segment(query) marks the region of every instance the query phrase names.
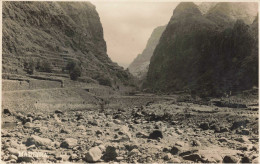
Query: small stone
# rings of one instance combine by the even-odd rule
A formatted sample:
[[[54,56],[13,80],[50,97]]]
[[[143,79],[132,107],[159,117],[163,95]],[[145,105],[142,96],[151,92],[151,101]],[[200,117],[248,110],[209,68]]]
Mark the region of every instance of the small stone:
[[[208,130],[210,128],[208,123],[201,123],[199,127],[204,130]]]
[[[81,125],[77,127],[77,129],[82,131],[86,131],[86,127],[83,125]]]
[[[11,154],[8,158],[8,160],[15,160],[15,162],[18,158],[18,157],[12,154],[12,156]]]
[[[30,122],[26,122],[24,125],[25,128],[33,128],[35,126]]]
[[[137,138],[148,138],[148,134],[147,134],[143,132],[138,132],[136,135]]]
[[[34,160],[33,157],[18,157],[18,158],[17,162],[20,163],[24,162],[29,163],[33,163]]]
[[[242,129],[241,134],[244,135],[249,135],[250,133],[251,132],[247,129]]]
[[[100,147],[94,147],[90,149],[87,153],[85,157],[85,160],[88,162],[96,162],[100,160],[102,155],[102,151],[98,148]]]
[[[173,158],[171,159],[166,163],[181,163],[181,160],[177,158]]]
[[[201,146],[201,143],[197,140],[192,140],[192,146]]]
[[[19,151],[17,149],[13,148],[8,148],[7,151],[11,154],[17,156],[19,155]]]
[[[116,157],[117,162],[118,161],[120,161],[124,160],[124,157]]]
[[[228,155],[223,158],[223,163],[237,163],[239,161],[238,158],[237,158],[233,156]]]
[[[151,133],[150,134],[148,138],[151,139],[156,139],[163,138],[163,135],[161,131],[159,130],[155,130]]]
[[[121,124],[122,123],[121,120],[115,119],[112,121],[116,124]]]
[[[192,154],[183,156],[183,159],[188,160],[190,160],[196,162],[202,161],[202,159],[200,155],[196,153],[194,154]]]
[[[61,128],[60,133],[70,134],[72,132],[70,130],[66,129],[62,129]]]
[[[254,159],[253,158],[252,163],[257,164],[259,164],[259,157],[258,157]]]
[[[72,148],[77,145],[77,140],[73,138],[67,138],[61,143],[60,147],[64,148],[68,148],[66,149],[71,148]]]
[[[171,153],[167,153],[163,158],[165,160],[169,160],[173,158],[171,157],[173,157]]]
[[[140,151],[138,149],[134,149],[129,152],[129,156],[135,156],[140,154]]]
[[[178,141],[174,144],[177,146],[183,147],[185,145],[184,142]]]
[[[78,155],[76,154],[71,154],[69,160],[78,160]]]
[[[58,114],[62,114],[64,113],[60,110],[55,110],[55,113]]]
[[[249,143],[250,141],[249,142],[248,137],[244,136],[243,136],[239,138],[234,139],[237,141],[243,143]]]
[[[173,146],[170,151],[171,154],[174,155],[178,154],[181,150],[180,147],[176,146]]]
[[[223,142],[228,142],[226,138],[221,138],[217,140],[222,143]]]

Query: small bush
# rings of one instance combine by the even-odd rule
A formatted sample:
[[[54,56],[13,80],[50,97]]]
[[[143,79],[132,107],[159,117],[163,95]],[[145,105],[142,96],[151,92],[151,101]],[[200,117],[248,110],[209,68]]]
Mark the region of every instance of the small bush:
[[[100,85],[103,85],[112,87],[112,83],[109,77],[104,76],[100,76],[97,78],[97,82],[98,81]]]
[[[70,76],[71,80],[77,80],[79,76],[80,78],[81,75],[81,69],[77,64],[70,72]]]
[[[24,64],[24,69],[28,74],[32,75],[34,73],[35,67],[35,62],[32,60],[27,61],[29,62],[25,61]]]
[[[69,61],[67,64],[65,69],[68,70],[70,71],[68,72],[71,72],[77,64],[75,64],[77,63],[73,61]]]
[[[36,70],[40,71],[45,72],[51,73],[52,71],[52,64],[48,63],[50,62],[44,61],[38,61],[36,66]]]

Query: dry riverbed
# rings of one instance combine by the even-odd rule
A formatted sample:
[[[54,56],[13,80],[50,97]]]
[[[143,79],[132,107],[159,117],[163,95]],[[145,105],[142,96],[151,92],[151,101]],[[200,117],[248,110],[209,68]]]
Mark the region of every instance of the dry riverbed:
[[[238,103],[231,103],[230,101],[210,100],[204,101],[200,100],[196,101],[181,97],[158,101],[154,101],[134,107],[121,107],[111,108],[108,106],[103,109],[60,110],[48,111],[15,111],[8,109],[3,109],[2,120],[2,152],[1,159],[6,162],[14,163],[19,162],[71,162],[75,163],[82,162],[113,162],[146,163],[156,162],[163,163],[195,162],[212,163],[226,163],[230,162],[235,163],[258,163],[258,155],[259,151],[258,144],[258,103],[253,102],[244,103],[244,106]]]

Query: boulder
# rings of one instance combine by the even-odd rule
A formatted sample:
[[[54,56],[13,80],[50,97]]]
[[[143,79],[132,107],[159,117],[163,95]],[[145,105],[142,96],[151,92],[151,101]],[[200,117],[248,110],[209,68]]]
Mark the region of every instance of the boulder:
[[[116,160],[116,158],[118,155],[116,151],[116,148],[113,146],[108,146],[106,149],[105,153],[103,157],[105,161],[109,161]]]
[[[3,112],[3,114],[10,115],[12,115],[12,111],[9,109],[4,109]]]
[[[161,131],[159,130],[155,130],[151,133],[150,134],[148,138],[151,139],[156,139],[163,138],[163,135]]]
[[[134,149],[129,152],[129,156],[135,156],[140,154],[140,151],[138,149]]]
[[[233,156],[227,155],[223,158],[223,163],[238,163],[239,159]]]
[[[27,146],[35,145],[36,146],[50,146],[52,145],[52,141],[51,140],[47,138],[43,138],[35,135],[30,136],[32,137],[27,138],[26,145]]]
[[[246,127],[249,122],[249,120],[244,120],[240,121],[235,121],[232,125],[230,129],[233,130],[237,129],[241,127]]]
[[[26,122],[24,125],[25,128],[33,128],[34,127],[33,123],[29,122]]]
[[[192,154],[183,156],[183,159],[192,161],[196,162],[203,161],[202,157],[198,154],[196,153]]]
[[[12,156],[11,154],[8,158],[8,160],[15,160],[15,161],[19,158],[17,156],[12,154]]]
[[[245,156],[245,157],[242,158],[240,162],[241,163],[252,163],[251,159],[250,158]]]
[[[85,160],[88,162],[96,162],[100,160],[102,156],[102,151],[98,148],[100,147],[94,147],[92,148],[87,152],[85,156]]]
[[[171,154],[174,155],[178,154],[181,150],[181,148],[177,146],[173,146],[170,151]]]
[[[13,148],[8,148],[7,151],[12,155],[18,156],[19,155],[19,151],[17,149]]]
[[[73,138],[67,138],[61,143],[60,147],[64,148],[68,148],[66,149],[71,148],[72,148],[76,146],[77,144],[77,140]]]
[[[201,123],[199,127],[204,130],[208,130],[210,128],[209,123]]]

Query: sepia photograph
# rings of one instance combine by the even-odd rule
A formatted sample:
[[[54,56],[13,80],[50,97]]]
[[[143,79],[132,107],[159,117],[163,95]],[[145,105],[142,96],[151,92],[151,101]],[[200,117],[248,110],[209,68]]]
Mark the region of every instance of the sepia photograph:
[[[2,18],[1,75],[1,163],[174,163],[259,163],[259,24],[259,1],[196,1],[190,2],[178,0],[100,0],[66,1],[4,1],[0,1]]]

